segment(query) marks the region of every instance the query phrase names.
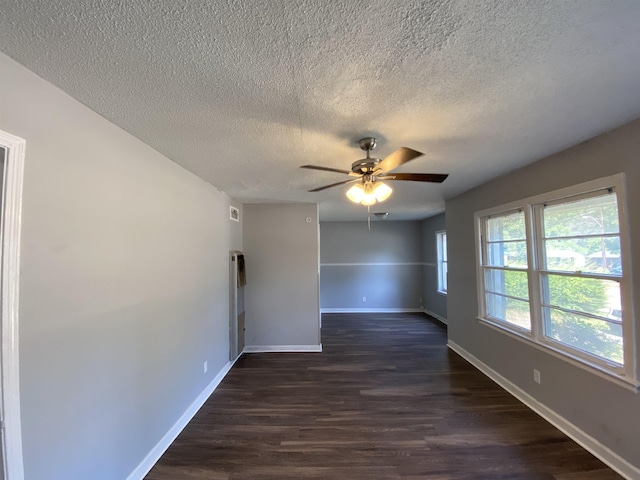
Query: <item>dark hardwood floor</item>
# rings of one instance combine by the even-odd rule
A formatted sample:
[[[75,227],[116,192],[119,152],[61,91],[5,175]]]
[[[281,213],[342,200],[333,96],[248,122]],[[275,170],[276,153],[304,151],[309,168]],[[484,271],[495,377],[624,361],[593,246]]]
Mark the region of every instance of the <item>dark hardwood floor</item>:
[[[622,478],[551,425],[539,417],[446,347],[446,330],[441,324],[422,314],[324,314],[322,334],[324,353],[276,353],[243,355],[207,402],[151,471],[146,480],[202,480],[331,479],[464,480],[501,479],[610,480]]]

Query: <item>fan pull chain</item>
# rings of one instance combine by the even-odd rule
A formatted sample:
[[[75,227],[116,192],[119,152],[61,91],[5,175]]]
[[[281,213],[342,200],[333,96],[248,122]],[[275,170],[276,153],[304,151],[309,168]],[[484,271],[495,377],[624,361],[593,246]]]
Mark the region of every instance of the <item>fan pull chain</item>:
[[[371,206],[367,205],[368,217],[368,228],[369,232],[371,230],[371,226],[370,207]]]

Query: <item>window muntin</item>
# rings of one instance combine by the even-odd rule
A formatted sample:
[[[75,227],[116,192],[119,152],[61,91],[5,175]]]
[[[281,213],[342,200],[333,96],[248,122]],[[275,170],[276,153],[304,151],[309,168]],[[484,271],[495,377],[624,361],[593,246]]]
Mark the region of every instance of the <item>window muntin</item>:
[[[447,259],[447,235],[445,231],[436,232],[437,254],[438,282],[438,292],[445,294],[447,293],[448,260]]]
[[[566,345],[580,350],[584,353],[598,357],[604,358],[619,365],[623,365],[623,335],[621,322],[608,322],[595,318],[550,308],[544,306],[543,313],[545,321],[544,326],[547,337],[552,338]]]
[[[526,240],[525,218],[522,210],[498,215],[487,217],[487,240],[489,243],[513,240]]]
[[[543,274],[542,279],[543,304],[554,305],[564,310],[603,317],[614,309],[620,309],[620,284],[614,280],[565,275]]]
[[[489,318],[500,320],[501,322],[508,323],[525,330],[530,330],[530,325],[529,302],[523,301],[514,298],[488,293],[486,295],[486,307]]]
[[[593,195],[578,196],[574,199],[557,201],[546,205],[544,215],[545,238],[597,235],[608,234],[619,234],[619,225],[617,199],[612,188]]]
[[[618,275],[622,273],[620,250],[621,249],[619,236],[609,236],[603,237],[590,237],[563,239],[545,239],[545,265],[548,270],[561,271],[580,271],[584,273],[607,273]],[[584,251],[592,252],[588,254],[578,253]]]
[[[519,268],[527,268],[527,253],[525,227],[525,219],[522,211],[518,211],[490,217],[486,219],[486,242],[487,258],[486,265]]]
[[[573,271],[608,274],[621,277],[622,270],[619,221],[617,199],[614,190],[610,188],[593,194],[542,206],[544,248],[543,267],[550,270]]]
[[[488,256],[487,265],[527,269],[527,261],[526,242],[524,241],[487,242],[487,252]]]
[[[527,272],[523,271],[505,270],[499,269],[485,268],[485,290],[488,292],[523,300],[528,300],[528,283]]]
[[[622,173],[510,204],[476,213],[478,260],[479,318],[571,359],[614,375],[640,388],[635,367],[636,347],[633,326],[633,286],[623,271],[630,268],[628,255],[629,243],[624,200],[624,179]],[[519,287],[512,282],[523,277],[513,274],[519,270],[527,273],[527,283]],[[519,317],[514,313],[527,307],[530,328],[526,328],[527,316]],[[508,271],[510,275],[492,273],[492,270]],[[507,310],[513,311],[509,320],[504,317]],[[509,224],[511,228],[495,226]],[[516,242],[524,242],[525,249]]]

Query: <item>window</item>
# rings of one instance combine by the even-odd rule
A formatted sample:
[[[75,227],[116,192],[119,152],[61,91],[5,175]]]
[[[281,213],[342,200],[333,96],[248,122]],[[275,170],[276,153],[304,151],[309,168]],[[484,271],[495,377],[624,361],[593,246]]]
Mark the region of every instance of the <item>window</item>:
[[[483,247],[482,266],[485,289],[485,295],[486,317],[503,322],[527,331],[531,331],[530,311],[528,285],[528,266],[525,227],[525,216],[522,210],[485,217],[483,221],[483,229],[485,233]]]
[[[595,192],[584,198],[574,198],[535,207],[541,223],[540,260],[541,300],[544,336],[548,339],[618,364],[623,365],[623,345],[620,284],[622,275],[617,197],[613,189]]]
[[[447,259],[447,235],[445,231],[436,232],[437,254],[438,282],[438,292],[445,294],[447,293],[447,276],[448,272]]]
[[[623,176],[611,177],[482,212],[476,213],[480,318],[485,321],[572,359],[618,376],[636,385],[634,366],[634,345],[631,306],[632,287],[629,279],[628,250],[624,207]]]

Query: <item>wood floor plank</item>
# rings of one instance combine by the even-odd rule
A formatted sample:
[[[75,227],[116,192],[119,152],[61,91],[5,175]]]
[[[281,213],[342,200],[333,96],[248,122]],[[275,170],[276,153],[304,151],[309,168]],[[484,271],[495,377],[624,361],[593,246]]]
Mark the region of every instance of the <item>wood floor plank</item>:
[[[283,479],[478,480],[620,480],[619,476],[446,347],[446,330],[440,323],[422,314],[324,314],[321,353],[266,353],[244,354],[210,398],[145,478],[149,480],[260,480]]]

